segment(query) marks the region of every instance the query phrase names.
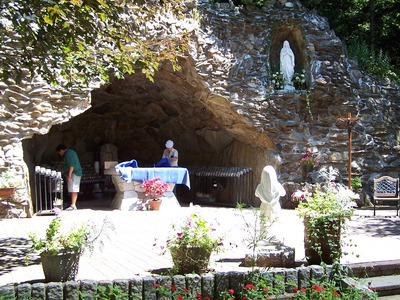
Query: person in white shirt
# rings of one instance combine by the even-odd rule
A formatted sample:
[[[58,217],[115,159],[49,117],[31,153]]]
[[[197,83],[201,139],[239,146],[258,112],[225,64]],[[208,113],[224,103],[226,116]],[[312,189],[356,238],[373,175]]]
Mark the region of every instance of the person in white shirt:
[[[167,158],[170,160],[171,166],[178,166],[178,151],[174,148],[173,147],[174,144],[172,140],[168,140],[165,145],[166,148],[163,153],[162,158]]]

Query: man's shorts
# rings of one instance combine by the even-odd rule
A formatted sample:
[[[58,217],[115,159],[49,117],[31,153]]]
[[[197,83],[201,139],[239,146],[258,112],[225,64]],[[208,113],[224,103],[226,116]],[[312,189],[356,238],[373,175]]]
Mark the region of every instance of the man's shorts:
[[[81,176],[78,176],[72,173],[71,178],[72,179],[71,181],[67,181],[68,192],[70,193],[73,192],[79,192],[80,190],[80,186]]]

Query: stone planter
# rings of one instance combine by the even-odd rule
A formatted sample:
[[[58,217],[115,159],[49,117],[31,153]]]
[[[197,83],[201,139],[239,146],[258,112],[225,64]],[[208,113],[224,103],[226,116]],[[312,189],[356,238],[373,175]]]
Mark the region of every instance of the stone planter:
[[[204,247],[198,247],[184,246],[182,247],[176,247],[170,249],[171,254],[174,265],[177,269],[178,273],[181,274],[193,273],[200,274],[206,272],[207,270],[210,259],[211,251],[203,248]]]
[[[55,255],[43,253],[39,256],[41,256],[42,267],[44,272],[46,282],[62,282],[71,281],[75,280],[75,278],[78,272],[80,253],[60,253]]]
[[[333,263],[334,260],[339,260],[341,255],[341,246],[340,242],[341,236],[341,225],[342,219],[338,218],[337,220],[333,221],[321,220],[317,221],[320,226],[317,228],[311,228],[310,223],[310,219],[306,217],[303,221],[304,223],[304,241],[305,253],[307,261],[311,264],[315,264],[319,265],[322,261],[323,262],[329,265]],[[317,245],[321,247],[321,255],[315,250]],[[321,232],[326,232],[326,235],[321,235]],[[327,229],[323,229],[325,225]]]

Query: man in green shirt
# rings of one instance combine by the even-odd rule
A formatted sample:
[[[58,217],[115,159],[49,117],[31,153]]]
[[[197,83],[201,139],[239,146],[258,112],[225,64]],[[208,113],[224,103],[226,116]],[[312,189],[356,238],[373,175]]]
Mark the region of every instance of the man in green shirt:
[[[64,157],[63,166],[63,173],[67,179],[68,192],[70,193],[71,197],[71,206],[65,210],[77,210],[76,204],[79,190],[80,190],[80,183],[82,175],[82,170],[79,159],[77,153],[73,150],[68,148],[64,145],[61,144],[57,146],[56,150],[59,155]]]

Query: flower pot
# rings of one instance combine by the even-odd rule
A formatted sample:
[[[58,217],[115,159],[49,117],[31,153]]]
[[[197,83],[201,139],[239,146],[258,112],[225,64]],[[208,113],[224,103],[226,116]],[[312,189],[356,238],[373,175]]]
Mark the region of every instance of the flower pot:
[[[160,206],[162,203],[162,201],[161,200],[155,201],[157,200],[150,200],[149,203],[152,211],[153,210],[159,210]]]
[[[175,247],[170,249],[171,254],[174,265],[177,269],[178,273],[181,274],[193,273],[200,274],[206,272],[207,270],[210,259],[211,251],[199,246],[183,246],[181,247]]]
[[[4,188],[0,188],[0,198],[3,197],[5,198],[14,196],[16,190],[15,187],[8,187]]]
[[[314,224],[312,228],[310,218],[306,217],[304,219],[304,242],[306,259],[311,264],[315,264],[319,265],[322,261],[327,264],[332,264],[334,260],[339,260],[341,256],[341,245],[340,241],[341,233],[341,225],[342,219],[338,218],[336,220],[326,219],[321,219],[313,221]],[[320,248],[321,254],[319,254],[316,248]]]
[[[313,172],[314,166],[312,165],[309,165],[305,166],[305,169],[307,173],[309,173]]]
[[[39,256],[41,256],[42,267],[44,272],[46,282],[62,282],[71,281],[75,280],[78,270],[80,254],[78,253],[65,253],[53,254],[43,253]]]

